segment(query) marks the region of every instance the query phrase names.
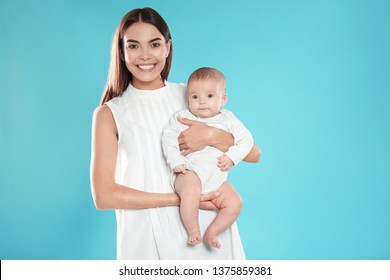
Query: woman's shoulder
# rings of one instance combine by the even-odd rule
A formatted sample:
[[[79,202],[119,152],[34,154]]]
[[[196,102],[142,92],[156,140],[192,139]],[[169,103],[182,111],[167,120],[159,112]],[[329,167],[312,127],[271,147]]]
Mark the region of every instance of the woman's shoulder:
[[[168,82],[167,80],[166,84],[170,87],[172,91],[174,91],[182,93],[186,91],[187,87],[188,86],[182,83],[176,83]]]
[[[96,119],[103,119],[107,118],[112,117],[112,113],[110,108],[105,103],[104,105],[100,105],[96,108],[94,109],[93,114],[93,118]]]
[[[114,117],[112,112],[110,108],[106,105],[101,105],[96,108],[95,109],[93,113],[93,126],[96,127],[111,127],[115,128],[116,127]]]
[[[117,96],[116,96],[106,102],[103,106],[106,105],[109,107],[117,105],[119,105],[119,104],[124,102],[125,98],[125,93],[122,94]]]

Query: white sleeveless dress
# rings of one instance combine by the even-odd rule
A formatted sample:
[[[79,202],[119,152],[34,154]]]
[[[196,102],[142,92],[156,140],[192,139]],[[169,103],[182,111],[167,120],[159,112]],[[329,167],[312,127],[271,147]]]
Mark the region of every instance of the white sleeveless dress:
[[[140,190],[150,192],[169,193],[173,192],[173,187],[170,182],[170,171],[162,151],[161,136],[164,127],[173,113],[186,107],[186,86],[182,84],[166,83],[165,87],[155,90],[139,90],[130,85],[121,97],[114,98],[106,103],[114,117],[118,131],[118,153],[116,171],[116,183]],[[221,249],[216,249],[204,243],[196,245],[187,245],[187,233],[181,222],[178,206],[143,209],[122,209],[116,210],[117,226],[117,259],[136,259],[140,260],[157,259],[171,260],[176,259],[246,259],[236,223],[229,229],[222,233],[219,237],[222,247]],[[215,216],[215,212],[200,210],[199,217],[202,235]]]

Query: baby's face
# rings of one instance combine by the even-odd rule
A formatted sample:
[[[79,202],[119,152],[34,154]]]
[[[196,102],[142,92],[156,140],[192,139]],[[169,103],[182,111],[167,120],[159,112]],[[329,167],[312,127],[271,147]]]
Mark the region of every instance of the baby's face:
[[[216,115],[220,112],[222,106],[226,104],[227,96],[222,87],[220,81],[213,79],[206,79],[204,80],[191,80],[188,85],[188,99],[189,109],[192,113],[198,117],[203,118],[207,118],[212,117]]]

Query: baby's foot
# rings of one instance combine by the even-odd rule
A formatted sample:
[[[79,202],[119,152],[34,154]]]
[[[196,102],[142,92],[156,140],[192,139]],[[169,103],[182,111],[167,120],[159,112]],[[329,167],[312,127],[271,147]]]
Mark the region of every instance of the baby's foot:
[[[197,244],[201,243],[202,239],[200,233],[200,232],[201,231],[197,230],[195,231],[194,231],[190,233],[189,232],[188,240],[188,244],[194,245]]]
[[[205,237],[205,241],[211,245],[211,246],[216,248],[219,249],[221,248],[221,245],[216,235],[208,234],[206,233]]]

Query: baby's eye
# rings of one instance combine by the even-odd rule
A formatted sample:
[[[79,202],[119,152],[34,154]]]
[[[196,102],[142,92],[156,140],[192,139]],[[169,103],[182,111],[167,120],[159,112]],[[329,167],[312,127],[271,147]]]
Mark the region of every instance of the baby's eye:
[[[209,98],[213,98],[214,96],[214,94],[208,94],[207,97]]]
[[[192,95],[191,98],[194,99],[198,99],[198,96],[196,95]]]

